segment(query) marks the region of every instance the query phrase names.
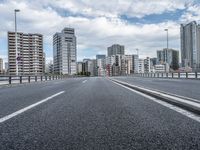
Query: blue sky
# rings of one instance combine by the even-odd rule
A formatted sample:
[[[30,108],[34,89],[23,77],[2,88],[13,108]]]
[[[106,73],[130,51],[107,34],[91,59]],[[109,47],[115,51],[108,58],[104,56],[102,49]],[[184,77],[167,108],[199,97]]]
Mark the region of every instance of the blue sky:
[[[0,56],[7,62],[7,31],[14,31],[14,15],[13,10],[17,8],[21,10],[18,14],[18,30],[22,32],[36,33],[40,33],[44,35],[44,49],[47,61],[52,60],[53,51],[52,48],[52,37],[54,33],[59,32],[65,27],[73,27],[76,31],[77,40],[78,60],[82,60],[84,58],[95,58],[95,54],[106,54],[107,47],[115,43],[125,45],[126,54],[131,54],[136,53],[136,48],[140,49],[140,57],[144,57],[148,56],[152,57],[156,56],[156,50],[166,47],[166,35],[165,28],[169,28],[169,40],[170,38],[169,46],[180,51],[180,24],[189,22],[195,20],[199,22],[200,14],[200,3],[196,0],[135,0],[109,0],[111,1],[103,0],[43,0],[44,1],[37,0],[31,1],[33,0],[0,0],[0,15],[1,13],[0,22]]]

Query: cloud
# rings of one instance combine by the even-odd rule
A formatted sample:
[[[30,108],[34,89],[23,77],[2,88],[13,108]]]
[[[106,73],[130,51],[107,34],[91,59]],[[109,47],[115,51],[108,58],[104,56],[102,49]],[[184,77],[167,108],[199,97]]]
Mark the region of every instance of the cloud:
[[[187,8],[183,15],[181,16],[180,20],[182,23],[194,21],[194,20],[199,22],[200,20],[200,4],[190,4]]]
[[[179,38],[179,20],[176,22],[170,21],[166,21],[155,24],[141,24],[129,22],[128,20],[122,20],[120,16],[125,15],[129,17],[136,17],[141,18],[147,15],[154,14],[160,14],[164,12],[175,11],[178,9],[185,9],[187,0],[168,0],[162,1],[154,0],[150,1],[144,0],[114,0],[110,1],[104,0],[99,1],[95,0],[90,1],[88,0],[81,1],[81,0],[57,0],[45,0],[41,1],[37,0],[32,1],[30,0],[23,0],[19,1],[9,0],[0,3],[0,12],[1,16],[0,21],[1,25],[0,34],[0,39],[7,39],[7,31],[13,31],[14,27],[14,14],[13,10],[17,8],[21,10],[17,15],[18,21],[18,27],[19,31],[26,32],[40,33],[44,35],[44,40],[46,55],[49,61],[52,57],[52,40],[53,34],[61,31],[64,27],[69,26],[75,28],[77,37],[78,59],[80,60],[85,57],[94,57],[95,54],[106,53],[107,47],[115,43],[124,44],[128,54],[136,53],[135,49],[139,47],[141,56],[156,56],[156,50],[166,47],[166,32],[164,32],[164,28],[169,28],[169,33],[170,45],[172,48],[179,49],[180,45]],[[0,45],[0,50],[5,49],[7,44],[2,42]],[[193,9],[191,4],[187,10],[188,14]],[[68,15],[63,15],[62,13],[68,13]],[[1,55],[6,55],[5,53]]]

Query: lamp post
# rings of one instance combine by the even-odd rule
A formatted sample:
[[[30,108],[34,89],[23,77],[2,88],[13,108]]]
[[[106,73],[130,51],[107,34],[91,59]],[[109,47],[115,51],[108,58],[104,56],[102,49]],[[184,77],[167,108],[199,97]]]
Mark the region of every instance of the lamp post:
[[[167,60],[167,53],[169,44],[168,40],[169,42],[168,37],[168,29],[163,30],[167,32],[167,50],[165,50],[165,63]]]
[[[139,49],[138,48],[136,49],[137,53],[137,54],[139,58]]]
[[[16,16],[17,12],[21,11],[19,9],[15,9],[14,11],[15,15],[15,44],[16,58],[16,75],[18,75],[18,62],[19,58],[18,54],[17,41],[17,20]]]

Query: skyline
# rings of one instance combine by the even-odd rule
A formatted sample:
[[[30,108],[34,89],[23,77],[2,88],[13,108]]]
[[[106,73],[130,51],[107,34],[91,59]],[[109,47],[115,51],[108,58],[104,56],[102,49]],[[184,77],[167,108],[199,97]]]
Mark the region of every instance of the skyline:
[[[28,0],[23,0],[19,2],[10,0],[6,1],[4,0],[0,0],[0,11],[2,16],[0,19],[1,24],[0,35],[0,55],[4,60],[7,59],[7,31],[14,31],[14,9],[21,9],[17,16],[18,22],[18,32],[37,33],[41,33],[44,37],[44,51],[46,54],[46,61],[53,60],[53,48],[52,39],[54,34],[65,27],[71,27],[75,28],[77,37],[77,43],[78,61],[79,61],[85,58],[95,58],[96,54],[106,54],[107,47],[115,43],[125,45],[126,54],[135,54],[137,47],[140,51],[140,56],[144,57],[148,56],[152,57],[156,56],[156,51],[166,47],[166,35],[165,28],[169,28],[169,48],[180,50],[180,23],[187,23],[194,20],[198,21],[200,17],[200,3],[193,0],[189,1],[183,0],[169,0],[161,2],[155,1],[148,2],[147,0],[139,1],[135,0],[131,1],[116,1],[114,0],[109,3],[103,0],[101,3],[95,3],[95,1],[89,2],[82,2],[78,0],[70,0],[66,3],[64,0],[56,1],[50,1],[46,0],[41,2],[38,0],[32,2]]]

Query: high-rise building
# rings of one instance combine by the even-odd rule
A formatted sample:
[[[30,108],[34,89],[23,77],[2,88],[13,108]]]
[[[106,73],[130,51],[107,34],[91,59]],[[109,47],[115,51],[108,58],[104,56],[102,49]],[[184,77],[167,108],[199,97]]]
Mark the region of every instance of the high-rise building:
[[[54,73],[61,74],[66,74],[71,75],[76,74],[77,68],[76,69],[77,55],[76,41],[75,30],[72,28],[65,28],[60,32],[62,33],[58,33],[54,34],[53,39],[53,57],[54,69]]]
[[[190,67],[194,69],[192,70],[199,70],[200,66],[200,25],[199,25],[194,21],[187,24],[181,24],[180,30],[181,38],[181,55],[182,67]]]
[[[158,50],[157,52],[157,56],[158,64],[163,64],[168,63],[169,67],[174,70],[177,70],[179,67],[179,51],[172,49],[166,49],[166,48],[162,50]]]
[[[123,45],[115,44],[113,45],[112,46],[107,48],[107,55],[108,57],[114,55],[119,55],[117,54],[121,55],[124,55],[125,54],[125,50],[123,49],[125,49]]]
[[[97,75],[100,76],[105,76],[106,72],[105,73],[106,65],[106,55],[96,55],[97,69]]]
[[[35,34],[29,33],[28,34],[20,32],[17,33],[17,55],[16,53],[15,34],[15,32],[8,32],[8,66],[9,74],[12,75],[40,75],[44,73],[44,62],[43,43],[43,35],[39,34]]]
[[[3,74],[3,60],[4,59],[0,58],[0,74]]]
[[[106,55],[102,54],[98,54],[97,56],[96,54],[96,59],[105,59],[106,57]]]

